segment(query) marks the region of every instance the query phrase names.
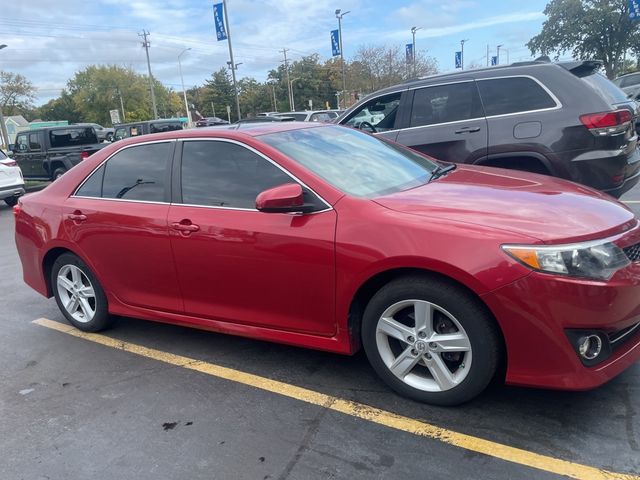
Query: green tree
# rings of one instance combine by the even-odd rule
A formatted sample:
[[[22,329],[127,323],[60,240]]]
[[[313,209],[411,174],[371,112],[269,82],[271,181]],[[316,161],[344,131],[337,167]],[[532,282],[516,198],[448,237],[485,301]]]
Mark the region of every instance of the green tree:
[[[35,115],[45,121],[66,120],[73,124],[81,121],[80,115],[77,111],[72,96],[64,89],[59,97],[51,100],[37,109]]]
[[[628,0],[551,0],[543,11],[547,18],[539,34],[531,39],[527,44],[533,55],[540,53],[546,55],[555,55],[556,60],[561,55],[569,51],[574,59],[602,59],[606,75],[610,78],[615,77],[621,69],[625,51],[630,49],[637,54],[640,50],[640,23],[629,19]]]
[[[211,79],[206,80],[204,87],[204,99],[205,105],[213,103],[217,117],[226,118],[226,108],[228,105],[231,109],[231,122],[237,120],[237,115],[235,107],[235,96],[233,91],[233,87],[230,74],[224,67],[213,73]]]
[[[4,71],[0,71],[0,108],[6,116],[21,114],[32,109],[36,90],[30,81],[20,74],[15,74],[11,72]]]

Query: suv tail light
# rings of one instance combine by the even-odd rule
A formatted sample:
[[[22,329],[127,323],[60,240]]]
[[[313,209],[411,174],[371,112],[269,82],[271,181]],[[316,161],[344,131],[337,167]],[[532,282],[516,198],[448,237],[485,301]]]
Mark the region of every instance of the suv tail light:
[[[90,155],[87,151],[82,151],[80,155],[81,156],[81,160],[83,160],[87,159]]]
[[[580,116],[580,120],[594,135],[599,136],[616,135],[622,133],[626,130],[633,118],[632,113],[626,109],[620,109],[615,111],[594,113]]]
[[[10,167],[14,167],[17,166],[17,162],[11,159],[3,159],[5,160],[0,160],[0,164]]]

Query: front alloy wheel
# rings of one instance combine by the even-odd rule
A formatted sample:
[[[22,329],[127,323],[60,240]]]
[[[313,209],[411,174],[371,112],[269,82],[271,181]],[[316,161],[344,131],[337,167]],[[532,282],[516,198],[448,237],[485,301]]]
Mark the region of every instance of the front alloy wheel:
[[[496,374],[502,353],[502,344],[499,330],[494,319],[479,299],[459,285],[450,280],[426,274],[422,276],[410,276],[396,279],[383,286],[370,300],[365,310],[362,325],[362,342],[371,365],[384,382],[398,393],[422,402],[440,405],[455,405],[468,401],[484,390]]]
[[[449,390],[464,381],[472,365],[472,347],[465,330],[455,317],[441,307],[427,301],[411,299],[398,302],[387,308],[378,321],[376,343],[382,360],[392,373],[406,384],[423,391],[438,392]]]

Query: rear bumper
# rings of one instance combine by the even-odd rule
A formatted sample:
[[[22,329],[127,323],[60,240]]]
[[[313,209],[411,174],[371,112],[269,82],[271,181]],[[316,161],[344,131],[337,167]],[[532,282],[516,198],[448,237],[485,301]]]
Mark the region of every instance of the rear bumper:
[[[24,195],[25,193],[25,189],[24,184],[19,184],[14,186],[6,187],[0,187],[0,200],[7,198]]]
[[[615,334],[640,322],[640,265],[636,263],[619,272],[608,282],[599,282],[566,278],[550,275],[535,273],[482,297],[495,315],[504,334],[508,360],[506,380],[508,384],[570,390],[588,390],[599,386],[614,378],[640,359],[640,328],[637,328],[615,347],[609,356],[600,363],[589,367],[583,364],[567,335],[567,329],[595,330]]]
[[[606,189],[602,190],[604,192],[616,198],[620,197],[625,193],[633,188],[640,180],[640,170],[639,170],[631,176],[624,179],[623,183],[619,186],[610,189]]]

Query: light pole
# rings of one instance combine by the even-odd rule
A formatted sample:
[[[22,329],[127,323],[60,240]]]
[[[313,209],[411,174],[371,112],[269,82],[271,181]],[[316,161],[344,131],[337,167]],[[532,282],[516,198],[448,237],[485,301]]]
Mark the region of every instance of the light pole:
[[[335,10],[335,15],[338,20],[339,28],[340,55],[341,59],[342,73],[343,93],[342,98],[343,96],[343,107],[346,107],[346,95],[345,97],[346,89],[346,80],[345,67],[343,47],[341,25],[341,21],[344,16],[351,11],[342,12],[340,8]]]
[[[303,79],[301,77],[298,77],[291,79],[289,83],[289,86],[291,93],[292,112],[295,112],[295,104],[293,88],[293,83],[298,80],[299,80]]]
[[[230,27],[228,19],[226,0],[222,0],[223,6],[225,24],[229,50],[230,62],[227,62],[230,64],[232,75],[233,86],[235,97],[236,107],[238,119],[239,120],[241,119],[241,115],[237,85],[236,78],[236,72],[235,74],[236,65],[234,61],[231,39]]]
[[[182,87],[184,103],[186,111],[188,123],[188,127],[192,127],[192,122],[190,110],[188,105],[182,70],[181,65],[181,56],[188,51],[192,49],[190,47],[184,49],[178,56],[179,67],[179,71],[181,79],[181,83]]]
[[[0,105],[0,129],[2,136],[3,142],[8,151],[9,140],[7,132],[6,127],[4,116],[2,110],[2,105]],[[8,46],[5,44],[1,44],[0,46],[0,50],[5,48]]]
[[[416,38],[416,32],[421,29],[423,28],[421,27],[415,27],[415,26],[411,28],[412,38],[412,54],[413,74],[414,78],[416,75],[416,41],[415,36]]]
[[[500,48],[504,45],[500,44],[498,45],[497,46],[497,65],[501,64],[500,63]]]
[[[464,39],[460,41],[461,45],[461,69],[464,70],[464,45],[468,40],[469,39]]]

